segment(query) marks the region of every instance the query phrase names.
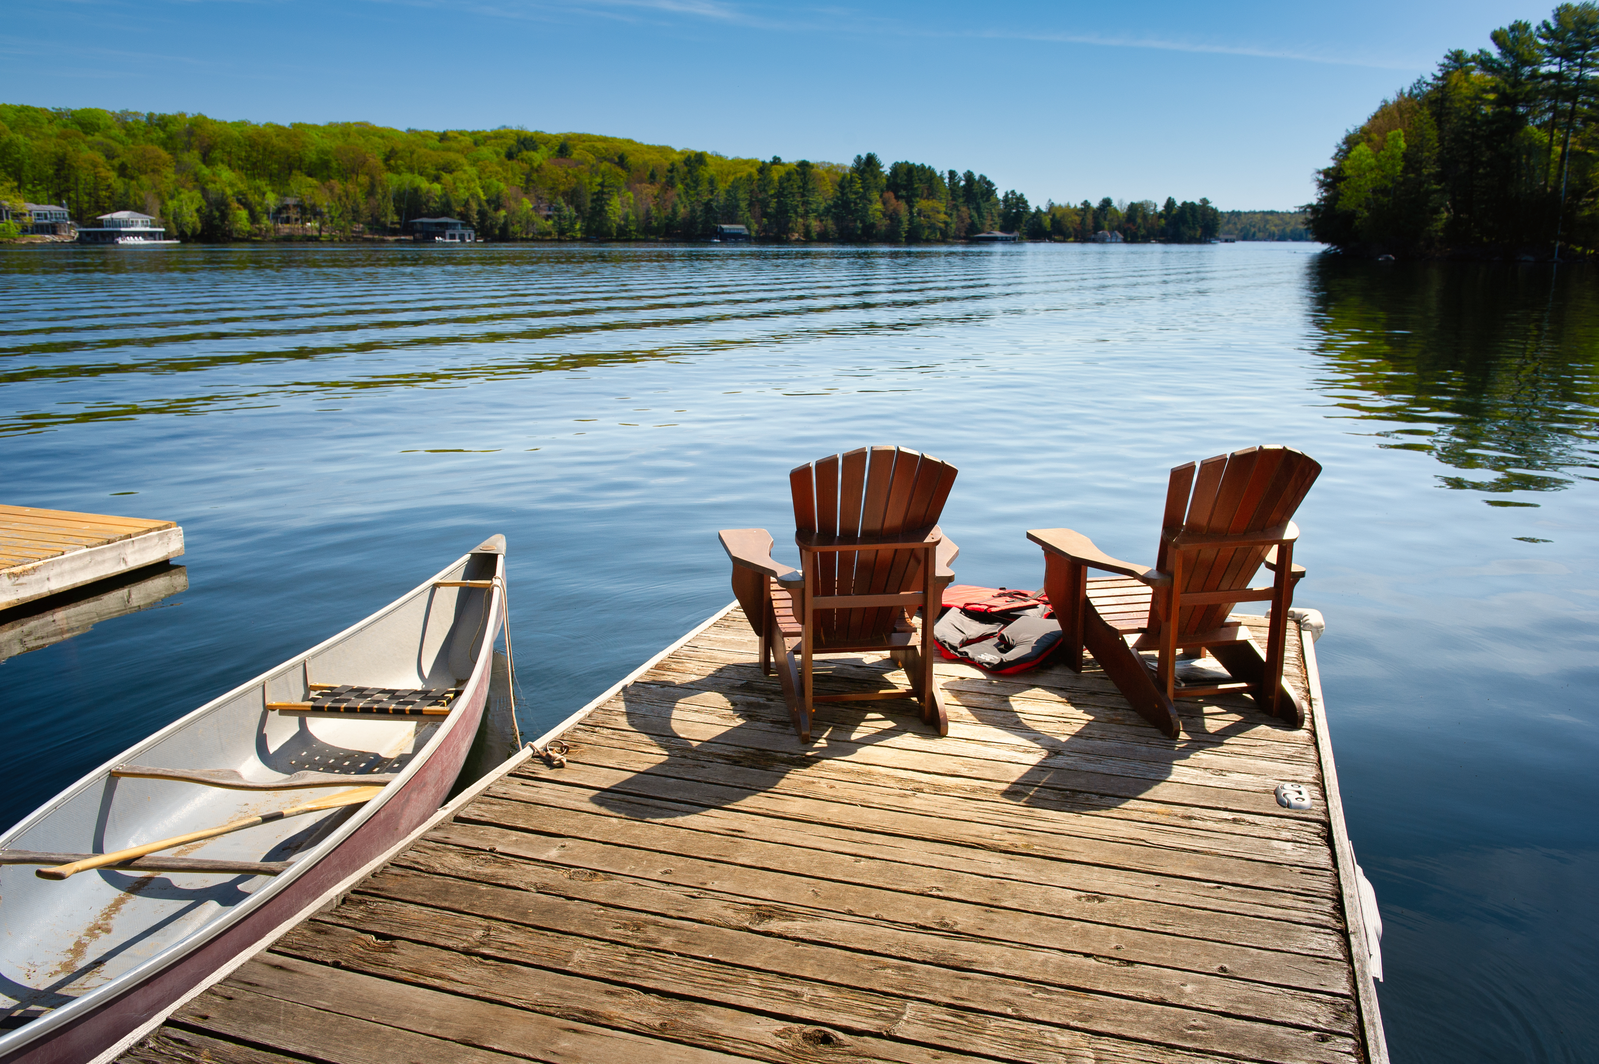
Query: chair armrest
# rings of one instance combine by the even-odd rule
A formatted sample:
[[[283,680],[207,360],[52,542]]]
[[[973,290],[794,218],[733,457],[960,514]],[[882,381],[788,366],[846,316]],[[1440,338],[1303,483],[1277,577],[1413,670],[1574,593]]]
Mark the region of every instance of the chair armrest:
[[[1143,580],[1153,572],[1149,567],[1116,559],[1099,550],[1087,537],[1069,528],[1028,530],[1027,538],[1036,543],[1049,553],[1054,553],[1067,559],[1093,568],[1122,574]],[[1162,584],[1169,582],[1169,578],[1155,581]],[[1154,577],[1159,578],[1165,574],[1154,573]]]
[[[943,534],[941,528],[935,525],[932,533],[940,537],[935,554],[935,579],[942,581],[953,580],[954,575],[951,566],[959,553],[959,547],[953,541]]]
[[[1273,572],[1277,572],[1278,549],[1274,545],[1266,554],[1263,563],[1268,570]],[[1305,567],[1296,562],[1291,565],[1291,576],[1296,580],[1303,577],[1306,572]]]
[[[799,571],[790,566],[775,561],[770,555],[774,542],[773,537],[764,529],[731,529],[718,531],[719,540],[735,566],[746,568],[773,578],[786,585],[791,582],[803,582]]]

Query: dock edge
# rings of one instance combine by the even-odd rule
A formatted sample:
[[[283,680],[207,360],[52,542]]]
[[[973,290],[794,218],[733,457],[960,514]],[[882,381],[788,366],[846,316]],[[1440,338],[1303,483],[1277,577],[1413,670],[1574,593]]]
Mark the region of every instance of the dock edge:
[[[1361,1031],[1370,1064],[1390,1064],[1372,971],[1363,910],[1358,887],[1358,871],[1344,816],[1317,660],[1308,622],[1300,622],[1302,649],[1310,698],[1318,757],[1321,763],[1324,794],[1327,802],[1334,854],[1345,920],[1345,937],[1355,972],[1356,992]]]

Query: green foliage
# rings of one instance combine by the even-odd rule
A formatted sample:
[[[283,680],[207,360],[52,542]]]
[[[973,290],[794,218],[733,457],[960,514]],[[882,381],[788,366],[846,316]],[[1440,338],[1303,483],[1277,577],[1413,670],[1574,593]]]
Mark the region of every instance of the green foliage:
[[[1318,173],[1318,197],[1307,210],[1314,236],[1347,251],[1415,255],[1456,253],[1495,255],[1550,253],[1561,245],[1582,254],[1599,248],[1599,127],[1593,122],[1599,102],[1599,6],[1585,2],[1562,4],[1537,27],[1520,20],[1489,34],[1493,50],[1447,52],[1435,73],[1384,102],[1363,125],[1345,136],[1328,167]]]
[[[36,202],[62,202],[81,223],[112,210],[129,209],[160,216],[170,232],[183,240],[228,241],[279,237],[344,239],[398,235],[415,217],[456,217],[475,227],[481,240],[701,239],[721,224],[744,224],[762,241],[949,242],[999,227],[1034,240],[1092,239],[1081,211],[1052,203],[1036,209],[1016,190],[1002,195],[986,175],[901,160],[886,167],[874,152],[857,156],[852,165],[733,158],[582,133],[391,129],[363,123],[277,125],[219,121],[200,115],[56,109],[0,104],[0,191],[12,187]],[[1149,205],[1092,212],[1092,225],[1119,227],[1128,240],[1175,239],[1166,216]]]
[[[1230,236],[1242,241],[1309,241],[1313,238],[1308,228],[1308,218],[1303,211],[1232,211],[1220,213],[1220,231],[1223,236]]]
[[[11,221],[0,222],[0,240],[4,240],[9,241],[18,239],[21,235],[21,230],[15,222]]]

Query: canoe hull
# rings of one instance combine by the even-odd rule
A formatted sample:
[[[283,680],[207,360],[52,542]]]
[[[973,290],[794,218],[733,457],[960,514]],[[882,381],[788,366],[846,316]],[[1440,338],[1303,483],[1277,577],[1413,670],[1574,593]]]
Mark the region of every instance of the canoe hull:
[[[207,985],[242,957],[267,944],[274,933],[301,918],[330,891],[385,854],[433,815],[446,799],[471,748],[488,701],[493,647],[503,612],[503,597],[495,590],[493,622],[483,625],[481,663],[433,745],[410,774],[390,785],[368,814],[313,862],[284,874],[255,904],[246,904],[235,916],[194,936],[137,979],[119,979],[72,1002],[72,1017],[42,1018],[0,1038],[0,1064],[84,1064],[118,1045],[195,989]],[[496,558],[498,574],[503,580],[503,558]],[[29,1038],[35,1023],[42,1028]]]

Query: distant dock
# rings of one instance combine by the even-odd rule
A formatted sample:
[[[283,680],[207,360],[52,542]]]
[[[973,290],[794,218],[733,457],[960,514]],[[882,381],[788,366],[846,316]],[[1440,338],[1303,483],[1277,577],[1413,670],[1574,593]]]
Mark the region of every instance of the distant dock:
[[[183,530],[173,522],[16,506],[0,505],[0,611],[174,558],[184,553]]]
[[[123,1059],[141,1064],[438,1061],[658,1062],[871,1060],[923,1064],[1112,1060],[1132,1064],[1258,1061],[1335,1064],[1387,1061],[1356,869],[1344,828],[1313,649],[1291,626],[1287,680],[1311,699],[1312,722],[1291,731],[1237,695],[1181,704],[1183,738],[1166,740],[1135,715],[1096,667],[1078,675],[1058,666],[1008,678],[941,661],[936,670],[951,716],[947,738],[929,732],[910,702],[828,704],[810,745],[797,741],[775,679],[762,675],[750,625],[731,607],[668,648],[568,722],[564,768],[524,754],[441,813],[440,822],[383,868],[177,1011]],[[904,684],[886,658],[832,662],[817,681],[822,691]],[[1310,810],[1283,809],[1272,792],[1279,782],[1303,783],[1313,799]]]

